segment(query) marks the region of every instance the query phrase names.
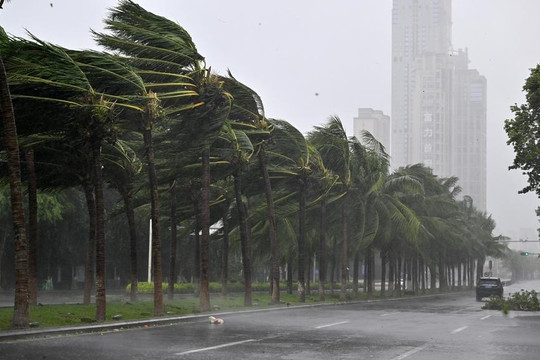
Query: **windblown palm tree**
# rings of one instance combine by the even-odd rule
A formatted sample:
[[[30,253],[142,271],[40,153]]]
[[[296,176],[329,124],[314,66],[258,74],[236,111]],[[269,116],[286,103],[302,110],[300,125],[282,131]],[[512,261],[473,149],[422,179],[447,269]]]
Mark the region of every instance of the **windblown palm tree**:
[[[316,194],[314,199],[307,199],[308,194],[314,194],[310,190],[316,183],[320,182],[325,173],[324,165],[317,151],[296,128],[286,121],[270,119],[274,129],[272,134],[273,142],[272,146],[268,148],[269,170],[272,177],[288,190],[285,196],[288,198],[297,197],[298,208],[294,210],[298,218],[298,230],[297,243],[298,265],[297,269],[298,279],[298,300],[304,303],[306,294],[306,286],[305,275],[307,258],[306,253],[306,215],[308,203],[317,202],[321,199]],[[281,203],[285,199],[276,199]]]
[[[236,80],[229,71],[229,81],[225,81],[225,86],[228,92],[234,96],[233,107],[230,116],[231,124],[243,130],[249,137],[259,161],[260,172],[262,176],[266,201],[266,206],[268,226],[268,235],[270,247],[270,274],[272,297],[271,303],[279,303],[280,299],[280,286],[279,282],[280,276],[279,267],[280,263],[277,236],[276,220],[274,200],[267,162],[267,156],[266,152],[267,142],[270,140],[273,129],[273,125],[265,117],[263,104],[259,95],[247,86]]]
[[[116,188],[122,197],[129,228],[130,248],[130,297],[131,301],[136,301],[138,289],[137,264],[137,234],[135,220],[135,212],[134,197],[138,189],[137,180],[141,173],[142,169],[142,163],[134,151],[126,141],[121,140],[104,148],[104,170],[106,178],[114,188]]]
[[[33,38],[31,42],[17,38],[9,42],[14,55],[10,57],[10,79],[16,91],[16,100],[28,105],[34,103],[38,104],[44,109],[40,113],[25,111],[26,107],[21,105],[21,121],[43,123],[41,131],[55,136],[56,142],[60,139],[75,148],[83,149],[91,155],[93,168],[86,173],[92,173],[95,207],[96,265],[96,320],[105,320],[105,297],[104,218],[103,187],[101,155],[101,145],[104,140],[114,140],[116,134],[115,121],[117,117],[117,110],[123,107],[132,108],[127,98],[117,95],[119,88],[132,92],[140,87],[140,78],[128,67],[108,55],[92,52],[69,51]],[[50,123],[50,119],[45,117],[53,111],[56,111],[54,128],[46,128]]]
[[[242,181],[242,177],[254,152],[253,146],[249,138],[245,132],[240,129],[235,129],[229,121],[224,128],[219,140],[213,149],[219,151],[218,161],[226,163],[233,178],[233,189],[238,217],[238,225],[240,236],[242,260],[244,280],[244,305],[248,306],[252,306],[252,293],[251,289],[252,275],[251,238],[248,223],[248,213],[246,204],[244,200]],[[235,110],[233,105],[233,112],[229,115],[234,117]]]
[[[19,149],[16,124],[7,77],[2,55],[3,51],[0,49],[0,100],[4,130],[4,137],[7,151],[11,206],[14,236],[15,254],[15,275],[16,283],[15,288],[14,311],[11,326],[14,328],[23,328],[28,326],[28,251],[25,227],[25,221],[23,203]],[[0,27],[0,37],[5,38],[5,32]],[[4,1],[0,2],[0,9]]]
[[[340,300],[344,301],[346,298],[347,280],[348,276],[349,242],[349,221],[352,210],[352,192],[355,166],[353,155],[351,151],[351,144],[341,121],[338,117],[332,115],[325,126],[317,127],[308,135],[311,141],[319,152],[326,167],[339,177],[338,182],[334,188],[337,193],[341,203],[341,229],[342,249],[341,253],[342,257],[341,262],[341,283]]]
[[[187,32],[171,21],[148,12],[131,1],[121,1],[117,7],[112,9],[106,21],[106,29],[112,32],[112,35],[94,33],[98,43],[125,56],[124,60],[130,63],[144,80],[144,85],[139,95],[146,98],[144,109],[135,126],[143,135],[150,184],[152,232],[152,256],[154,284],[154,313],[161,316],[164,312],[163,307],[161,252],[161,242],[159,222],[158,188],[152,132],[155,125],[163,116],[171,116],[194,105],[183,101],[185,97],[196,95],[192,81],[185,75],[188,69],[203,58],[198,54]]]

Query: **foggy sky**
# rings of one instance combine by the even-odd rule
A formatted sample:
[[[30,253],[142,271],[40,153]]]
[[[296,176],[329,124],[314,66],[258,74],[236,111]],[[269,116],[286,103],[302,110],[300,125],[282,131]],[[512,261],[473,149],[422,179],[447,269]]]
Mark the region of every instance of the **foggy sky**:
[[[360,107],[371,107],[391,116],[391,0],[284,0],[262,1],[234,0],[139,0],[139,4],[148,10],[176,21],[190,33],[199,51],[214,71],[224,75],[229,68],[235,77],[255,90],[263,99],[267,116],[287,120],[304,133],[325,122],[331,114],[339,116],[352,136],[352,120]],[[532,68],[540,63],[539,26],[540,0],[453,0],[453,48],[468,48],[470,67],[476,69],[487,78],[488,89],[487,178],[487,209],[498,225],[494,233],[534,240],[539,223],[534,211],[540,203],[534,194],[520,195],[516,193],[526,185],[526,179],[519,170],[508,171],[514,156],[512,148],[506,145],[506,135],[503,129],[504,120],[511,117],[510,105],[524,103],[523,85]],[[25,28],[41,39],[74,49],[96,48],[88,29],[100,30],[108,8],[115,6],[117,1],[107,0],[82,1],[68,0],[11,0],[0,12],[0,25],[9,33],[23,37]]]

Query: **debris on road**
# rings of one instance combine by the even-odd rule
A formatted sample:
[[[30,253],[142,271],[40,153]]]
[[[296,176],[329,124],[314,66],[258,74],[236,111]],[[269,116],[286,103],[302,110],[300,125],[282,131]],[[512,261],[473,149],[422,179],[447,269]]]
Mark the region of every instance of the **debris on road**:
[[[224,320],[219,318],[213,317],[215,316],[210,316],[209,319],[211,324],[223,324],[224,322]]]

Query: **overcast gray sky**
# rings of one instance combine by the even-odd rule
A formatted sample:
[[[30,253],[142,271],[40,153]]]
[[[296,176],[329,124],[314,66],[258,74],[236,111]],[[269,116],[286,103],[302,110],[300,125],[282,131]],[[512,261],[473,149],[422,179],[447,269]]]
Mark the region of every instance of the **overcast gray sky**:
[[[287,120],[304,132],[324,123],[330,115],[338,115],[352,136],[352,121],[359,107],[372,107],[391,116],[391,0],[283,0],[261,1],[237,0],[141,0],[136,2],[148,10],[176,21],[190,33],[200,52],[215,71],[224,75],[227,69],[262,96],[267,116]],[[513,115],[508,108],[513,104],[525,102],[522,87],[530,69],[540,62],[540,47],[539,0],[453,0],[453,48],[468,48],[470,64],[488,79],[488,209],[497,223],[496,232],[519,238],[536,238],[536,228],[540,227],[534,210],[540,204],[535,194],[521,195],[516,193],[526,185],[526,178],[518,171],[507,171],[514,157],[513,150],[507,144],[502,122]],[[88,29],[100,30],[108,9],[118,2],[111,0],[11,0],[0,12],[0,24],[9,33],[23,37],[26,29],[41,39],[74,49],[96,48]]]

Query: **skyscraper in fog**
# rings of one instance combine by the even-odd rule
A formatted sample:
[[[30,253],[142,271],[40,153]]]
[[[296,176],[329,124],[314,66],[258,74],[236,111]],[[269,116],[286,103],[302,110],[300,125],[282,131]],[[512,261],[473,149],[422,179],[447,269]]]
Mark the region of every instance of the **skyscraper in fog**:
[[[375,110],[370,108],[358,108],[358,116],[353,119],[353,131],[354,135],[357,139],[362,140],[362,131],[368,131],[384,146],[387,153],[389,152],[390,142],[390,117],[379,110]]]
[[[485,211],[486,205],[486,80],[476,70],[468,69],[468,55],[466,51],[456,51],[452,48],[451,29],[451,0],[394,0],[392,14],[392,91],[391,152],[393,168],[418,163],[422,163],[432,168],[434,173],[440,177],[455,176],[459,177],[463,195],[471,195],[476,207]]]

